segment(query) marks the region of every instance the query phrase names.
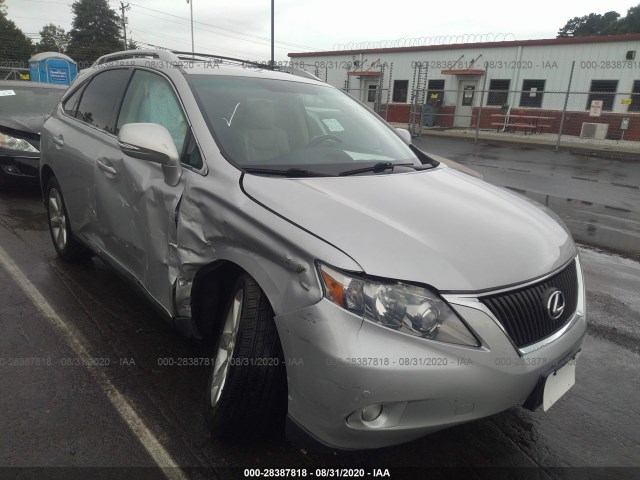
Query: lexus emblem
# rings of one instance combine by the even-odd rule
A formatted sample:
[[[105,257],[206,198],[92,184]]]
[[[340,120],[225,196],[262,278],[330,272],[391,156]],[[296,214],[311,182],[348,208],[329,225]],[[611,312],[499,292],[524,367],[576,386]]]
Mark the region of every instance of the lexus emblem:
[[[546,298],[546,305],[547,313],[550,319],[555,320],[559,319],[564,311],[566,305],[565,296],[560,290],[556,289],[552,289],[547,292]]]

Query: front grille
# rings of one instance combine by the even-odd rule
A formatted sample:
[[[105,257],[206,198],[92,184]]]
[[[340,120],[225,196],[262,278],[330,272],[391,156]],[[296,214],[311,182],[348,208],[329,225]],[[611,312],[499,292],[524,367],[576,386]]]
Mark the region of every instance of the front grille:
[[[480,300],[493,314],[502,325],[516,346],[520,348],[533,344],[557,331],[567,323],[577,308],[578,290],[578,283],[575,259],[565,268],[557,274],[538,283],[525,287],[498,294],[481,297]],[[555,287],[565,295],[565,309],[557,320],[551,319],[547,311],[545,294]]]

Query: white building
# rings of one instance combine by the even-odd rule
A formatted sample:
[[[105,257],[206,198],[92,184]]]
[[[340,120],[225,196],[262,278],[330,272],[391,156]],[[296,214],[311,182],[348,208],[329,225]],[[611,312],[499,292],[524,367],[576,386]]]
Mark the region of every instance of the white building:
[[[567,111],[563,133],[579,135],[583,122],[594,122],[594,114],[599,114],[597,122],[608,123],[608,138],[640,139],[640,34],[421,46],[296,53],[288,54],[293,66],[305,69],[338,88],[342,88],[372,106],[390,121],[409,122],[411,103],[432,105],[437,113],[435,125],[443,127],[476,127],[478,108],[482,104],[481,128],[492,128],[492,117],[507,109],[513,115],[533,112],[546,120],[550,131],[558,130],[561,113],[567,100]],[[602,100],[601,108],[593,100]],[[628,119],[626,128],[623,119]],[[572,92],[567,98],[568,88]]]

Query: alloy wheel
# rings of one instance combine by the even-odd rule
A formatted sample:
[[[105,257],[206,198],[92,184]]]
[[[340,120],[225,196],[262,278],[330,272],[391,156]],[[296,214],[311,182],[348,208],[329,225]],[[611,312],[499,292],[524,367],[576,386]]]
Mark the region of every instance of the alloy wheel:
[[[67,242],[67,229],[66,218],[62,201],[60,194],[56,188],[51,188],[49,192],[48,202],[49,212],[49,220],[52,236],[59,250],[61,251],[65,249]]]
[[[214,408],[219,401],[229,372],[237,337],[242,311],[242,307],[244,295],[244,289],[239,289],[235,295],[231,307],[228,312],[223,329],[217,353],[213,371],[213,376],[211,384],[211,406]]]

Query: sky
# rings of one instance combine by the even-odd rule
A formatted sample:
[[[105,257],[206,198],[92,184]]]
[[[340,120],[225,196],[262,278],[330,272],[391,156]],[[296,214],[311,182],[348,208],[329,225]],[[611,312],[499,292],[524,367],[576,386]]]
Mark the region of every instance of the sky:
[[[470,35],[490,34],[516,40],[554,38],[561,27],[572,17],[615,10],[623,16],[639,0],[585,0],[570,2],[542,0],[535,4],[516,4],[492,0],[477,2],[459,0],[447,11],[447,2],[429,2],[425,0],[404,0],[400,2],[329,0],[275,0],[275,60],[287,60],[287,53],[345,48],[346,44],[424,37],[448,37],[474,41]],[[195,51],[262,61],[270,59],[270,0],[193,0]],[[190,6],[186,0],[131,0],[128,13],[128,37],[142,44],[191,51]],[[72,23],[71,0],[5,0],[8,16],[27,34],[37,42],[39,32],[45,24],[54,23],[69,31]],[[120,0],[109,0],[111,8],[120,8]]]

